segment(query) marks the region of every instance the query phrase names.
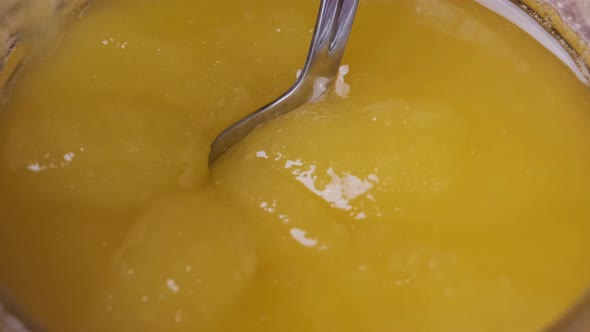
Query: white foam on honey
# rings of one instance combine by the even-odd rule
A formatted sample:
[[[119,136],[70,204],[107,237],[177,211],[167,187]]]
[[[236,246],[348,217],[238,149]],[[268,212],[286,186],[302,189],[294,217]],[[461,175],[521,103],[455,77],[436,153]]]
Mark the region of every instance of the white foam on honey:
[[[276,202],[276,200],[274,200],[270,203],[264,201],[260,203],[260,206],[263,210],[264,211],[268,213],[273,213],[275,212],[277,207]]]
[[[345,82],[344,77],[349,71],[349,65],[342,65],[339,69],[335,84],[335,91],[338,96],[342,98],[347,98],[349,93],[350,93],[350,85],[349,85]]]
[[[295,166],[300,167],[298,166],[303,166],[303,164],[301,160],[299,159],[295,160],[286,160],[284,168],[289,169]]]
[[[67,162],[71,162],[73,159],[75,155],[75,153],[74,152],[71,152],[67,153],[63,155],[63,159]]]
[[[317,245],[318,244],[318,240],[306,237],[306,231],[296,228],[292,228],[290,231],[291,236],[302,245],[306,247],[313,247]]]
[[[178,293],[180,289],[180,287],[179,287],[174,279],[167,279],[166,281],[166,285],[169,290],[174,293]]]
[[[316,165],[310,165],[307,169],[296,173],[295,179],[301,183],[307,188],[327,202],[333,207],[348,211],[352,209],[351,201],[362,195],[367,194],[379,180],[377,176],[372,174],[363,179],[349,173],[339,175],[331,168],[326,169],[326,174],[332,179],[323,189],[319,189],[316,185],[317,176],[315,175]],[[365,215],[361,214],[358,219],[364,219]]]
[[[262,158],[267,159],[268,157],[267,153],[263,150],[259,151],[256,152],[256,157],[258,158]]]
[[[28,170],[34,172],[39,172],[44,170],[48,168],[44,165],[40,165],[39,163],[32,163],[27,166],[27,168]]]
[[[72,163],[76,155],[73,151],[66,153],[59,159],[52,158],[51,154],[49,153],[44,154],[40,161],[30,162],[24,167],[29,171],[37,173],[49,169],[65,168]],[[80,148],[79,151],[84,152],[84,148]]]

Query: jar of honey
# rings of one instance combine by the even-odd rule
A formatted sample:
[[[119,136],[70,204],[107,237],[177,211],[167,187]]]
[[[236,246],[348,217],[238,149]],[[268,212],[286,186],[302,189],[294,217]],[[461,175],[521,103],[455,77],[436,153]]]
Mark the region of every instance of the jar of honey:
[[[270,0],[251,1],[171,0],[70,1],[64,0],[11,0],[0,5],[0,50],[7,55],[0,73],[0,321],[8,330],[87,331],[365,331],[369,332],[588,331],[589,304],[576,304],[590,286],[590,171],[590,9],[588,0],[465,1],[441,0],[361,0],[344,60],[346,93],[333,93],[261,126],[208,167],[209,144],[221,129],[277,97],[291,85],[305,58],[317,11],[318,1]]]

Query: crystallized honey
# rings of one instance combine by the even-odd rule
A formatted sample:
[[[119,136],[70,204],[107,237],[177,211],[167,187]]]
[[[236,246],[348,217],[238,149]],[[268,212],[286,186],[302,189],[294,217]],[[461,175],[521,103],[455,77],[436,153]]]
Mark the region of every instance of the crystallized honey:
[[[473,2],[447,0],[362,0],[345,57],[347,94],[330,93],[327,97],[261,126],[208,168],[209,143],[223,127],[276,98],[291,85],[305,58],[317,10],[317,1],[188,1],[123,0],[95,2],[43,55],[37,55],[21,69],[0,116],[0,288],[38,324],[52,331],[387,331],[412,332],[537,331],[560,315],[590,283],[590,171],[590,92],[557,59],[521,31]]]

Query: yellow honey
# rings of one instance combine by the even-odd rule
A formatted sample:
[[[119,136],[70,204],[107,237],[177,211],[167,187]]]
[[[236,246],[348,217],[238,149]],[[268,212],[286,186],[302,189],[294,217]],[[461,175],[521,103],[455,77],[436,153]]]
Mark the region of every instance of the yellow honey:
[[[23,66],[0,116],[0,286],[35,322],[51,331],[391,331],[412,332],[537,331],[560,315],[590,284],[590,204],[590,92],[567,68],[527,35],[475,3],[446,0],[362,0],[343,63],[351,68],[344,81],[351,87],[347,96],[331,95],[263,125],[208,168],[207,158],[210,141],[227,125],[275,98],[290,86],[305,58],[317,9],[317,1],[186,1],[125,0],[96,2],[55,43],[55,47]]]

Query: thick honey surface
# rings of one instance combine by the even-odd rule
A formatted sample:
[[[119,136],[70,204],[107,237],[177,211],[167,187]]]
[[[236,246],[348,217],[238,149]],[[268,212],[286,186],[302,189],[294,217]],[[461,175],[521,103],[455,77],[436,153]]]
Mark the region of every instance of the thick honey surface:
[[[345,96],[332,92],[324,99],[264,124],[208,168],[209,143],[222,128],[277,97],[291,85],[305,58],[318,5],[317,1],[270,1],[121,0],[96,2],[57,40],[54,48],[24,65],[0,114],[0,290],[7,294],[39,324],[51,331],[311,331],[423,332],[536,331],[555,319],[590,285],[590,92],[558,60],[517,28],[472,2],[447,0],[362,0],[343,63],[350,69],[344,80],[351,88]]]

